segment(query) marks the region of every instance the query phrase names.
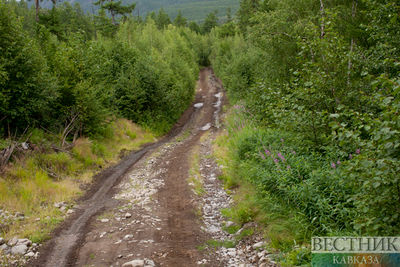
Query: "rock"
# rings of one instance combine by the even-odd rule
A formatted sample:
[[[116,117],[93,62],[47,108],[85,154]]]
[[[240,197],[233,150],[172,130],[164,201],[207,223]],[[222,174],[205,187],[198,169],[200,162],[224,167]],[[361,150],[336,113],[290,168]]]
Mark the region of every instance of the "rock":
[[[24,255],[27,257],[31,257],[35,256],[35,253],[33,252],[28,252],[28,253]]]
[[[18,240],[18,238],[17,237],[13,237],[13,238],[9,240],[7,244],[9,245],[7,246],[15,246],[17,244]]]
[[[133,235],[131,234],[127,234],[129,235],[124,235],[126,236],[122,239],[127,240],[133,238]]]
[[[204,103],[198,103],[194,104],[195,109],[196,108],[200,108],[203,107]]]
[[[211,127],[211,123],[208,123],[202,127],[201,130],[205,131],[210,129]]]
[[[101,219],[100,221],[103,223],[105,223],[109,222],[109,219]]]
[[[32,245],[32,241],[29,241],[31,240],[24,238],[26,239],[18,239],[17,244],[15,245],[19,245],[23,244],[29,247],[30,246]]]
[[[8,248],[7,244],[3,243],[5,244],[0,245],[0,251],[3,250],[9,249]]]
[[[60,209],[61,212],[65,212],[67,208],[66,206],[61,206]]]
[[[73,209],[69,209],[67,212],[67,214],[71,214],[75,212],[74,211]]]
[[[269,253],[265,250],[262,251],[258,253],[257,254],[258,257],[261,258],[268,254]]]
[[[261,241],[252,245],[253,249],[257,249],[262,248],[265,244],[265,242]]]
[[[23,142],[22,144],[21,142],[21,147],[25,150],[29,149],[29,144],[25,142]]]
[[[11,248],[11,254],[16,255],[22,255],[26,253],[28,249],[28,247],[24,244],[19,244],[21,245],[17,245]]]
[[[122,267],[144,267],[145,262],[143,261],[145,260],[134,260],[123,264]]]
[[[266,263],[263,263],[259,264],[259,267],[268,267],[268,264]]]
[[[60,208],[66,205],[65,202],[57,202],[59,203],[54,203],[54,207],[56,208]]]
[[[231,221],[227,221],[225,224],[225,227],[230,227],[235,225],[235,223]]]
[[[130,213],[126,213],[125,216],[125,218],[130,218],[132,215]]]
[[[149,259],[145,259],[145,262],[147,266],[155,266],[155,265],[154,261]]]
[[[234,248],[229,248],[227,254],[231,257],[235,257],[236,255],[236,249]]]
[[[2,245],[6,242],[5,241],[4,239],[0,237],[0,245]]]
[[[102,238],[108,233],[106,232],[102,232],[99,237]]]

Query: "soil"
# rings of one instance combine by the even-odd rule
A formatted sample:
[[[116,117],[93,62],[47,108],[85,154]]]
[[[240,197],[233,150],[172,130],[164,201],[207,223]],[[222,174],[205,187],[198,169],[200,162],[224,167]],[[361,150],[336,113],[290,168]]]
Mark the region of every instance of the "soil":
[[[209,239],[230,240],[235,238],[222,230],[224,220],[219,210],[230,205],[231,199],[224,191],[218,179],[219,168],[212,158],[212,141],[219,130],[221,108],[224,102],[221,82],[217,79],[210,68],[205,68],[200,71],[194,103],[184,114],[168,135],[160,140],[128,155],[117,165],[104,171],[96,177],[93,186],[81,200],[76,212],[63,223],[53,234],[53,238],[41,247],[38,259],[28,265],[45,267],[64,266],[202,266],[274,266],[270,263],[259,265],[256,250],[252,252],[246,250],[253,247],[243,245],[244,250],[228,249],[200,249]],[[204,178],[205,196],[196,195],[188,180],[190,175],[191,161],[194,149],[201,147],[195,151],[200,154],[200,175]],[[254,256],[249,261],[245,254]],[[254,242],[261,241],[256,238]]]

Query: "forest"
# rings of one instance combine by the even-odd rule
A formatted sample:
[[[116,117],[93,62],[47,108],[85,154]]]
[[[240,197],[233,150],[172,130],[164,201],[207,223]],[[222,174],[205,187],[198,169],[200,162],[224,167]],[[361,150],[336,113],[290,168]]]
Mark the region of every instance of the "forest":
[[[225,215],[243,224],[254,220],[263,225],[272,247],[282,252],[279,262],[284,266],[302,266],[310,263],[309,239],[315,235],[396,236],[400,229],[400,16],[400,4],[393,0],[242,0],[237,13],[227,13],[224,20],[219,20],[216,12],[209,13],[201,24],[188,20],[179,11],[174,20],[162,9],[141,19],[111,5],[104,5],[96,15],[85,14],[78,4],[62,3],[50,9],[41,9],[39,14],[24,1],[0,0],[0,152],[5,155],[16,139],[44,148],[30,161],[15,160],[0,178],[0,208],[12,209],[15,199],[24,198],[25,202],[17,207],[28,213],[37,211],[34,203],[43,203],[43,192],[53,192],[62,177],[80,173],[82,168],[97,170],[107,163],[107,147],[121,124],[129,137],[131,127],[140,127],[147,139],[166,134],[193,100],[195,84],[200,67],[210,65],[223,83],[229,99],[225,125],[227,133],[216,141],[226,152],[219,157],[226,167],[222,176],[226,188],[246,188],[240,202],[234,207],[225,211]],[[34,190],[23,186],[30,177],[25,171],[36,173]],[[33,230],[25,234],[40,241],[48,237],[47,233],[38,234]],[[91,140],[89,147],[71,147],[79,139]],[[0,232],[12,231],[8,224],[0,222]],[[42,191],[43,183],[55,184],[53,189]],[[116,11],[115,21],[109,14]],[[56,142],[58,151],[52,152]]]
[[[127,5],[130,4],[135,3],[136,7],[133,13],[135,16],[144,17],[149,13],[153,12],[157,12],[162,9],[173,19],[181,12],[188,20],[200,23],[204,22],[205,17],[211,12],[217,11],[218,18],[222,20],[226,20],[226,12],[229,8],[234,14],[238,9],[240,0],[206,0],[208,1],[200,0],[136,0],[138,1],[124,0],[123,3]],[[79,3],[82,9],[86,13],[95,13],[99,10],[99,6],[93,5],[92,1],[80,0],[73,1],[65,1],[57,2],[57,5],[61,5],[66,2],[70,3],[72,5],[75,3]],[[44,1],[40,3],[42,7],[51,9],[53,5],[52,1]],[[28,5],[34,5],[33,1],[28,1]]]

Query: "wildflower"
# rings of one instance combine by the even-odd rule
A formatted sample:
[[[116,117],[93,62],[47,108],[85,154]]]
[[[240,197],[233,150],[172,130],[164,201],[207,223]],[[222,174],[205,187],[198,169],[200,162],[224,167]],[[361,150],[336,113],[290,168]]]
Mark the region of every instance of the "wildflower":
[[[296,153],[293,149],[292,154],[296,155]]]
[[[289,166],[288,164],[287,169],[290,170],[291,168],[290,164]]]
[[[275,163],[279,163],[279,160],[276,158],[273,159]]]
[[[336,164],[333,162],[332,161],[331,166],[334,170],[336,168]]]
[[[270,151],[266,149],[265,152],[266,155],[270,156],[271,155]]]
[[[341,161],[339,159],[336,164],[336,165],[340,165],[341,163]]]
[[[358,149],[354,152],[357,154],[360,154],[360,149]]]
[[[280,153],[279,152],[277,156],[283,161],[285,161],[285,160],[284,156]]]
[[[349,154],[349,159],[352,159],[353,157],[353,155],[351,154]]]
[[[261,153],[261,150],[259,153],[262,159],[265,160],[265,157],[263,153]]]

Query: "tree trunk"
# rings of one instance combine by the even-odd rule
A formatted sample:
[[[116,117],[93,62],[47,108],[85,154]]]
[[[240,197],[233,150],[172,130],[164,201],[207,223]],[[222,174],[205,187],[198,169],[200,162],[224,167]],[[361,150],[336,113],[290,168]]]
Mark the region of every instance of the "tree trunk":
[[[324,38],[325,34],[325,12],[323,0],[320,0],[320,4],[321,20],[321,33],[320,38]]]
[[[351,58],[354,48],[355,42],[353,36],[351,39],[350,50],[348,64],[348,78],[347,83],[349,86],[350,82],[350,77],[352,66],[352,62]],[[352,7],[352,17],[353,23],[355,18],[356,12],[357,3],[356,0],[353,0]]]
[[[115,16],[115,14],[113,10],[111,10],[111,12],[110,12],[112,17],[112,21],[113,25],[116,25]]]
[[[35,18],[38,23],[39,20],[39,7],[40,9],[39,4],[39,0],[35,0],[35,5],[36,13]]]

